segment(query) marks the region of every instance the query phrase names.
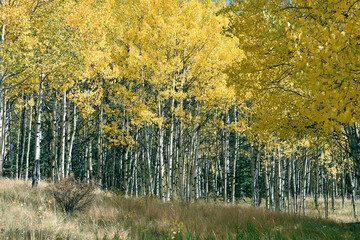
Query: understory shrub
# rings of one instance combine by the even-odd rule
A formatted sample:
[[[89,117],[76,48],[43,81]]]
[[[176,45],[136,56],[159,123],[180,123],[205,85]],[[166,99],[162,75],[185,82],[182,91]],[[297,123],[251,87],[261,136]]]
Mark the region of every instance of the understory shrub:
[[[65,178],[50,186],[50,190],[54,198],[56,203],[60,208],[64,212],[68,215],[70,215],[76,211],[81,210],[85,208],[90,204],[91,204],[94,198],[95,194],[94,190],[95,190],[93,183],[84,183],[76,179],[72,176]]]

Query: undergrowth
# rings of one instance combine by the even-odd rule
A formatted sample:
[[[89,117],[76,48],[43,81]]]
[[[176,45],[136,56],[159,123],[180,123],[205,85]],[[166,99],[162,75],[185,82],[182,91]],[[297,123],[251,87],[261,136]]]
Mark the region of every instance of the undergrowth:
[[[63,212],[55,202],[47,184],[41,183],[38,188],[32,188],[30,183],[26,183],[18,180],[0,179],[0,239],[137,239],[357,239],[360,234],[360,228],[354,224],[350,225],[332,220],[327,220],[317,217],[300,217],[278,212],[272,212],[261,209],[255,209],[244,204],[235,205],[220,203],[207,203],[189,204],[177,201],[166,203],[153,198],[129,198],[96,190],[93,201],[88,208],[70,215]],[[341,215],[341,209],[337,209],[338,215]]]

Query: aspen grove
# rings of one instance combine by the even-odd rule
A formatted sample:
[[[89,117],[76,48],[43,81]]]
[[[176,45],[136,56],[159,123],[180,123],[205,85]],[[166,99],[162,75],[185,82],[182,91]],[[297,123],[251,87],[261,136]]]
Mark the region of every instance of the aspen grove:
[[[33,181],[34,187],[42,180],[57,181],[72,175],[84,182],[95,181],[101,188],[130,196],[153,196],[164,201],[180,200],[188,202],[209,201],[221,201],[234,204],[248,197],[254,207],[264,204],[267,209],[306,215],[306,198],[312,198],[317,209],[321,198],[325,204],[325,218],[331,210],[335,213],[335,200],[351,198],[354,218],[357,222],[356,200],[359,194],[360,166],[359,108],[360,42],[360,0],[236,0],[228,2],[201,0],[103,0],[0,0],[0,176]]]

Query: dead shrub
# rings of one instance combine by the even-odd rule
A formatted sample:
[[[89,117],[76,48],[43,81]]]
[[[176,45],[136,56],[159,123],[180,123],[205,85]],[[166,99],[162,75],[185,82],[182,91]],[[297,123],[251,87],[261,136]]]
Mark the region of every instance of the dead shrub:
[[[84,183],[76,179],[72,176],[65,178],[50,186],[50,190],[54,198],[56,203],[64,213],[65,212],[68,216],[76,211],[82,210],[92,203],[95,196],[94,190],[95,190],[94,184],[90,183]]]

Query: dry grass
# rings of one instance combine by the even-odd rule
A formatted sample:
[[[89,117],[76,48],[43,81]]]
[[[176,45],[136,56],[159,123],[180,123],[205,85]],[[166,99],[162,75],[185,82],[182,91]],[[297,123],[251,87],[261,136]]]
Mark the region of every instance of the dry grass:
[[[305,238],[311,236],[312,239],[322,239],[324,235],[326,239],[338,239],[345,236],[348,239],[355,239],[353,233],[348,231],[343,231],[343,225],[333,221],[317,218],[308,218],[298,217],[278,212],[271,212],[260,208],[255,209],[245,204],[232,206],[231,204],[217,203],[209,203],[187,204],[179,202],[163,203],[159,200],[148,198],[136,199],[119,197],[111,199],[111,203],[115,208],[119,209],[117,217],[124,219],[126,223],[144,233],[152,233],[152,237],[160,235],[170,238],[174,238],[180,232],[185,236],[196,236],[202,238],[224,238],[224,237],[241,239],[246,238],[256,239],[261,238],[269,239],[278,238],[279,233],[282,238],[288,239],[296,237]],[[139,237],[138,232],[134,237]]]
[[[220,203],[208,203],[188,204],[176,201],[167,203],[151,198],[126,198],[122,196],[118,196],[98,190],[92,205],[84,211],[67,218],[54,204],[50,194],[46,193],[47,183],[41,183],[39,188],[32,189],[30,183],[6,179],[0,179],[0,239],[185,239],[199,238],[204,239],[337,239],[341,238],[354,239],[360,234],[359,228],[339,223],[339,221],[352,222],[351,202],[347,200],[345,209],[341,211],[341,200],[337,201],[336,214],[329,214],[335,221],[329,221],[321,219],[310,198],[307,203],[308,215],[314,218],[297,217],[282,213],[265,211],[264,209],[255,209],[244,203],[235,205]],[[323,211],[319,214],[323,216]],[[322,209],[322,201],[320,207]]]
[[[342,199],[335,199],[335,213],[332,209],[331,199],[329,199],[328,212],[329,216],[327,217],[331,220],[341,223],[351,223],[355,222],[351,200],[352,199],[345,199],[344,209],[342,206]],[[306,216],[314,218],[325,218],[325,213],[324,198],[318,198],[319,207],[317,210],[315,207],[314,198],[306,198]],[[251,199],[245,199],[245,201],[241,202],[240,205],[245,206],[251,206]],[[262,201],[261,208],[265,209],[265,201]],[[357,201],[357,208],[359,209],[360,205],[360,201]],[[293,213],[293,200],[291,203],[292,211]],[[298,207],[300,207],[300,199],[298,202]],[[303,215],[302,209],[300,214]]]
[[[342,206],[342,200],[338,198],[335,202],[335,212],[333,212],[332,208],[331,201],[329,201],[329,219],[331,219],[338,222],[349,223],[353,222],[355,221],[353,211],[352,204],[350,199],[345,199],[345,204],[343,209]],[[318,211],[315,207],[314,200],[312,199],[308,199],[306,200],[307,208],[307,212],[308,216],[315,217],[320,217],[325,218],[325,212],[324,201],[321,197],[319,200],[319,209]],[[357,201],[358,209],[359,207],[360,201]]]
[[[82,219],[78,217],[71,218],[67,218],[61,211],[57,209],[50,194],[46,191],[48,184],[42,181],[38,188],[32,188],[30,182],[27,183],[19,180],[1,179],[0,182],[0,239],[90,239],[102,239],[106,236],[107,238],[126,239],[128,233],[120,228],[115,230],[113,226],[99,230],[96,226],[89,224],[84,224]]]

